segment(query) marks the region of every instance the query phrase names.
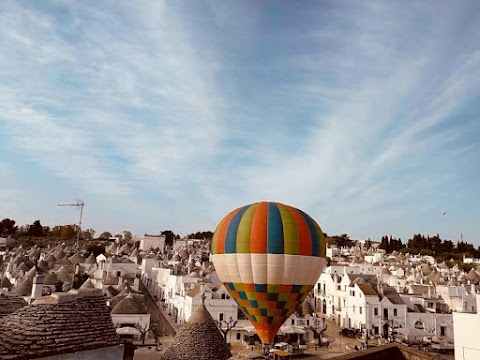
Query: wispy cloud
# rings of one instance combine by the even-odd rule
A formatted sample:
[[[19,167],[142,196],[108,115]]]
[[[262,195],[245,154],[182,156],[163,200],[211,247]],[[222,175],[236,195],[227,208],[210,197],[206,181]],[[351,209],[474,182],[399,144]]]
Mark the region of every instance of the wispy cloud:
[[[23,180],[33,176],[39,179],[34,189],[45,189],[44,197],[85,197],[93,227],[121,230],[127,226],[137,232],[156,231],[167,226],[182,232],[214,227],[223,214],[237,205],[263,199],[283,201],[306,209],[330,232],[348,232],[355,236],[377,236],[388,231],[405,237],[414,231],[435,231],[435,219],[427,214],[448,202],[448,198],[462,199],[450,204],[457,211],[470,200],[457,194],[459,182],[463,191],[475,191],[473,179],[477,174],[467,165],[479,152],[476,101],[479,92],[480,58],[478,20],[479,7],[475,3],[455,6],[447,4],[359,3],[311,4],[301,9],[286,3],[272,9],[256,2],[242,2],[232,7],[213,1],[186,4],[148,1],[128,4],[48,2],[40,3],[3,2],[0,9],[0,149],[11,152],[5,166],[16,166]],[[450,235],[474,225],[460,219],[450,230]],[[54,220],[58,213],[39,210],[39,216]],[[7,180],[4,185],[12,192],[15,186]],[[0,212],[8,213],[8,207],[0,204]],[[460,171],[471,181],[457,178]],[[424,225],[415,220],[424,216]]]

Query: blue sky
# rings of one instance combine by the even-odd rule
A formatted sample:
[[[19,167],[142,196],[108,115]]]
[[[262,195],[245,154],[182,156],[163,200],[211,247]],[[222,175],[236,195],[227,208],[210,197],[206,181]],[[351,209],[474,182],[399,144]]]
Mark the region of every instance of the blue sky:
[[[0,2],[0,217],[12,217],[22,225],[40,218],[45,225],[76,223],[78,215],[72,208],[58,208],[56,203],[85,200],[84,226],[113,233],[128,229],[137,234],[158,232],[167,228],[183,235],[199,230],[213,230],[223,215],[238,206],[261,200],[279,201],[301,208],[315,218],[328,234],[348,233],[352,237],[377,239],[386,233],[406,239],[416,232],[435,234],[480,244],[480,175],[480,5],[477,1],[447,2],[379,2],[175,1],[129,2],[4,1]]]

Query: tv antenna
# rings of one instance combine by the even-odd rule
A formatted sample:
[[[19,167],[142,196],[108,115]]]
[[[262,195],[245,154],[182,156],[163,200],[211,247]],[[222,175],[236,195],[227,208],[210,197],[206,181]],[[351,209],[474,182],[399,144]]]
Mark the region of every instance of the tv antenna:
[[[85,205],[85,204],[82,200],[78,199],[77,198],[76,203],[70,203],[58,204],[58,206],[71,206],[75,207],[80,210],[80,215],[78,225],[77,237],[76,241],[76,245],[77,249],[79,247],[79,243],[81,231],[81,227],[83,214],[83,209]]]

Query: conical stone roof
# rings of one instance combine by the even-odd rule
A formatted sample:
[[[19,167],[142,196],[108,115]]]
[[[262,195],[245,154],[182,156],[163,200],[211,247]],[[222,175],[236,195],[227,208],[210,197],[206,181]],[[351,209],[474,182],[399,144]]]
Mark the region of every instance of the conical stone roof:
[[[231,357],[230,351],[221,333],[217,327],[211,315],[202,303],[195,311],[187,323],[180,328],[171,345],[160,358],[162,360],[188,360],[192,359],[201,360],[225,360]]]
[[[8,278],[4,277],[5,278],[1,279],[0,284],[0,288],[5,288],[9,290],[13,287],[13,286],[9,280]]]
[[[56,285],[59,280],[57,275],[54,273],[49,273],[51,274],[47,274],[44,279],[44,285]]]
[[[95,288],[95,287],[90,278],[89,278],[79,287],[82,288],[91,288],[91,289]]]
[[[0,294],[0,318],[7,315],[12,313],[21,308],[27,305],[27,302],[21,296],[17,296],[9,294]]]
[[[87,264],[96,264],[96,259],[92,252],[88,258],[86,259],[84,263]]]
[[[31,295],[32,291],[33,283],[32,279],[30,277],[26,277],[18,284],[19,285],[12,290],[12,294],[23,296],[27,296]]]
[[[55,264],[57,265],[66,266],[74,265],[65,257],[57,260],[56,260]]]
[[[22,262],[15,270],[16,271],[22,271],[27,272],[32,267],[29,267],[29,266],[24,263],[26,262]]]
[[[106,298],[112,298],[119,294],[119,293],[116,289],[111,286],[109,286],[104,290]]]
[[[146,314],[147,310],[144,302],[139,300],[138,297],[134,297],[132,294],[128,294],[125,298],[116,304],[111,313],[114,314]]]
[[[54,255],[56,259],[61,259],[65,258],[66,254],[63,250],[64,249],[61,249],[59,250],[52,255]]]
[[[37,263],[37,267],[43,271],[48,271],[49,269],[49,267],[48,262],[44,261],[45,260],[41,260]]]
[[[73,353],[119,345],[119,339],[115,331],[107,306],[100,290],[85,289],[81,291],[66,293],[56,293],[51,296],[39,298],[32,304],[21,307],[13,313],[0,319],[0,359],[18,360],[44,358],[56,358],[57,354],[67,358],[80,358]]]
[[[140,255],[138,249],[135,248],[130,254],[129,257],[138,257]]]
[[[67,259],[73,264],[80,264],[85,262],[85,258],[77,252],[78,253],[76,253]]]
[[[57,270],[56,274],[58,278],[61,282],[72,281],[73,276],[70,274],[69,274],[67,270],[62,266],[59,270]]]
[[[113,309],[118,303],[124,299],[129,295],[130,295],[136,299],[139,301],[137,302],[143,303],[145,302],[144,297],[144,295],[140,294],[132,293],[128,293],[130,292],[124,293],[122,292],[111,298],[109,302],[110,302],[110,308],[112,308]]]
[[[474,283],[476,283],[480,282],[480,277],[472,268],[469,273],[467,275],[467,279]]]

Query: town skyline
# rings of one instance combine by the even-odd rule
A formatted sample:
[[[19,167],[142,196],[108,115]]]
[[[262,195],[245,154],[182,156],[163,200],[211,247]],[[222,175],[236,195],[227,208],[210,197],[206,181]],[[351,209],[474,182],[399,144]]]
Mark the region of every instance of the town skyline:
[[[348,233],[353,239],[379,239],[387,233],[406,240],[416,233],[429,234],[480,245],[478,166],[480,125],[478,115],[480,57],[479,4],[471,1],[460,4],[348,3],[309,3],[300,8],[294,4],[247,1],[229,4],[204,1],[192,4],[164,2],[125,4],[112,3],[12,2],[0,3],[0,70],[0,218],[14,218],[19,226],[39,219],[47,226],[77,223],[78,213],[56,205],[81,199],[86,202],[82,228],[115,233],[128,229],[135,234],[154,233],[166,229],[182,234],[215,229],[222,217],[234,208],[258,201],[277,201],[306,210],[328,234]]]

